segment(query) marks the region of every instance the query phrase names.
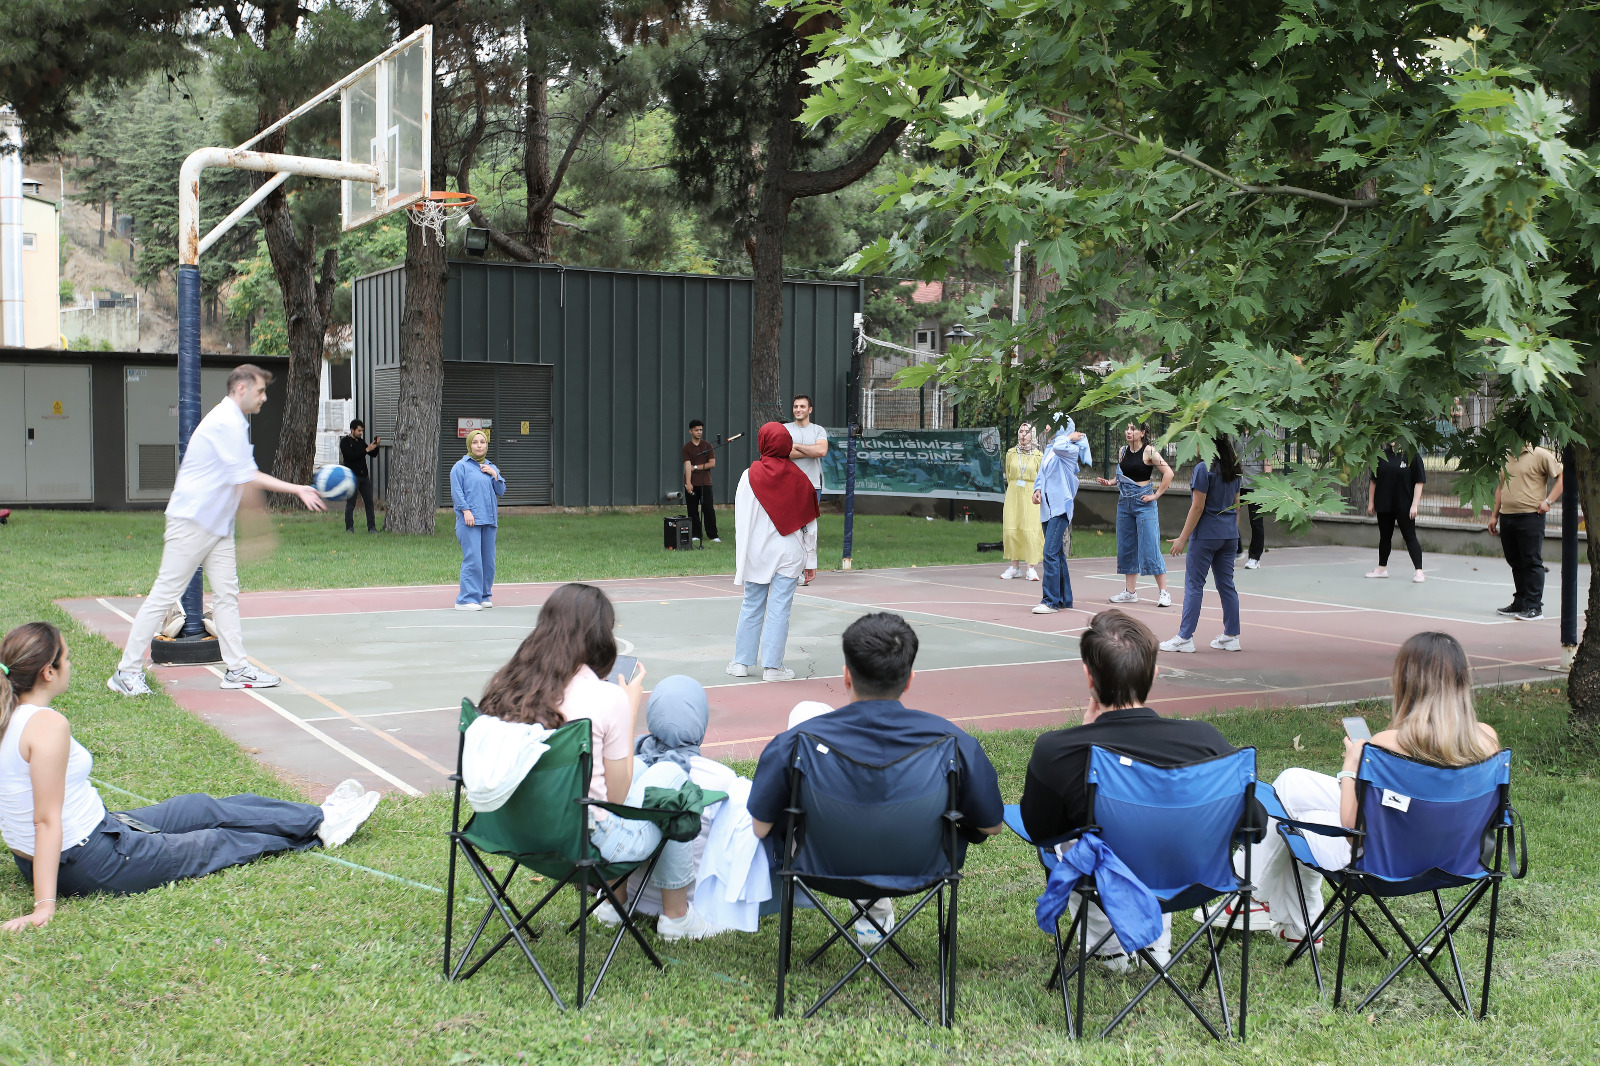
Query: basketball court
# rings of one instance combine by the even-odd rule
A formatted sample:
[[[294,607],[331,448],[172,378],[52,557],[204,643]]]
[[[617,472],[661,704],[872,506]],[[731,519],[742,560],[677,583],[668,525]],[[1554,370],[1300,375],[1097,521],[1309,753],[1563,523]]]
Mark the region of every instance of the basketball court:
[[[1076,607],[1052,616],[1033,616],[1038,584],[1000,580],[993,564],[825,573],[796,596],[785,660],[797,679],[782,685],[727,676],[741,594],[726,576],[598,581],[615,602],[622,648],[646,663],[646,687],[671,674],[689,674],[708,688],[712,713],[705,754],[725,758],[755,757],[800,699],[842,705],[840,634],[853,619],[870,610],[895,610],[914,624],[922,644],[908,704],[941,715],[971,730],[1050,727],[1073,720],[1088,700],[1077,656],[1077,635],[1123,583],[1111,559],[1072,560]],[[453,611],[454,585],[244,593],[240,599],[247,645],[258,665],[284,677],[282,687],[255,692],[219,690],[220,667],[161,667],[151,672],[185,708],[217,727],[257,758],[314,793],[352,775],[373,787],[419,793],[444,789],[455,757],[457,716],[462,696],[475,698],[532,627],[553,584],[497,585],[494,610],[471,614]],[[1372,552],[1354,547],[1276,548],[1259,571],[1239,571],[1244,652],[1229,654],[1205,646],[1220,630],[1220,605],[1208,591],[1193,655],[1163,654],[1150,703],[1165,713],[1187,714],[1231,707],[1326,703],[1387,694],[1392,655],[1409,634],[1432,627],[1462,640],[1480,685],[1546,679],[1560,660],[1555,573],[1547,588],[1547,619],[1524,623],[1492,613],[1510,598],[1510,572],[1499,559],[1430,555],[1427,582],[1362,579]],[[132,597],[62,601],[85,626],[121,646],[140,601]],[[1179,606],[1159,609],[1142,584],[1140,603],[1124,605],[1164,638],[1177,632]],[[1172,575],[1181,602],[1181,569]]]

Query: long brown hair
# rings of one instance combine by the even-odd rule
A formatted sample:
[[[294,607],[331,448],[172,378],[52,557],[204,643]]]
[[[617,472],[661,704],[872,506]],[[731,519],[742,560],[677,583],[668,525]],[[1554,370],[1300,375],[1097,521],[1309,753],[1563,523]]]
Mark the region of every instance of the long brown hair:
[[[1394,706],[1391,724],[1406,755],[1443,766],[1465,766],[1492,756],[1495,750],[1484,737],[1475,714],[1468,663],[1463,649],[1454,637],[1442,632],[1421,632],[1408,639],[1396,656],[1392,678]]]
[[[560,709],[567,684],[585,664],[602,677],[613,667],[617,653],[614,608],[602,589],[587,584],[571,583],[558,587],[541,608],[536,626],[510,659],[490,680],[478,705],[481,712],[507,721],[540,725],[550,729],[559,728],[565,721]]]
[[[30,622],[17,627],[9,632],[0,643],[0,661],[7,669],[0,672],[0,736],[4,735],[21,695],[38,687],[40,674],[48,666],[59,667],[64,644],[59,630],[48,622]]]

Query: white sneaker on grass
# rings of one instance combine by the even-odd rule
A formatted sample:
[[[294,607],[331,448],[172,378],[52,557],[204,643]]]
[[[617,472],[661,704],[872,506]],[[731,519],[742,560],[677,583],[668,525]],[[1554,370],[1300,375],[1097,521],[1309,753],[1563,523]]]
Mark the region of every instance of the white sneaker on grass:
[[[856,941],[864,948],[872,948],[884,939],[884,935],[866,916],[854,922],[853,931]],[[867,915],[881,926],[884,932],[892,932],[895,922],[892,900],[885,899],[878,901],[867,908]]]
[[[1188,639],[1175,636],[1159,644],[1159,649],[1164,652],[1194,653],[1196,649],[1192,639]]]
[[[1214,649],[1232,652],[1243,651],[1238,635],[1231,636],[1223,634],[1216,637],[1210,643],[1210,647]]]
[[[278,686],[281,679],[277,676],[259,670],[253,665],[248,664],[238,669],[231,669],[226,672],[220,685],[221,689],[248,689],[269,688]]]
[[[326,848],[335,848],[345,844],[371,814],[383,795],[377,792],[368,792],[352,800],[323,805],[324,819],[317,829],[317,835]]]
[[[718,934],[724,930],[713,925],[700,916],[691,904],[683,917],[675,919],[663,915],[658,919],[657,932],[662,939],[669,942],[681,940],[698,940]]]
[[[779,682],[788,681],[794,679],[795,673],[792,669],[784,668],[764,668],[762,674],[762,680],[768,682]]]
[[[1018,569],[1013,565],[1009,567],[1000,575],[1001,579],[1010,580],[1017,578],[1020,575]]]
[[[127,696],[147,695],[152,693],[142,669],[135,671],[116,671],[106,682],[108,689],[117,694]]]
[[[1242,914],[1235,918],[1237,900],[1225,907],[1214,923],[1214,929],[1221,931],[1231,919],[1235,931],[1265,932],[1269,933],[1273,932],[1275,923],[1271,920],[1269,904],[1257,898],[1252,898],[1248,914]],[[1217,909],[1209,906],[1203,906],[1194,910],[1192,917],[1197,924],[1202,923],[1209,914]]]
[[[731,676],[738,677],[745,677],[749,676],[749,670],[747,665],[736,662],[730,662],[725,668],[725,673]]]
[[[622,923],[622,918],[609,901],[603,901],[591,912],[591,916],[605,926],[611,928],[619,927]]]
[[[1138,602],[1139,598],[1136,593],[1124,590],[1109,597],[1109,602],[1114,603],[1133,603]]]
[[[351,802],[365,795],[367,791],[365,787],[359,780],[352,778],[341,781],[322,803],[325,808],[332,807]]]
[[[1157,604],[1158,607],[1170,607],[1172,603],[1170,592],[1163,588],[1159,593]]]
[[[712,540],[713,543],[722,543],[722,539],[719,537],[713,537]]]

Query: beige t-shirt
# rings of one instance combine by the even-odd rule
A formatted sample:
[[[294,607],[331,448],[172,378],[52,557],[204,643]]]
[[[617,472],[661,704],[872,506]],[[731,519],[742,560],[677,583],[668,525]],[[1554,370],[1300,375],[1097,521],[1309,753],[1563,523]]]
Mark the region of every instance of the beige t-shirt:
[[[593,767],[588,795],[592,800],[607,801],[604,760],[628,759],[633,755],[632,714],[627,696],[621,686],[601,679],[586,665],[579,669],[567,686],[560,710],[566,722],[586,717],[592,720]],[[605,817],[606,811],[595,811],[597,817]]]
[[[1563,466],[1553,453],[1546,448],[1528,445],[1520,454],[1508,460],[1503,473],[1500,506],[1501,514],[1516,514],[1535,513],[1546,498],[1550,480],[1561,475]]]

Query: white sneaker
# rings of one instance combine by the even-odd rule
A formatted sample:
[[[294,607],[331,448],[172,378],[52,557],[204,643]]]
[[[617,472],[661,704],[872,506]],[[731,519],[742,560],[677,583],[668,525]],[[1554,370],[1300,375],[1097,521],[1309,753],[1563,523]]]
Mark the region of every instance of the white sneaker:
[[[1422,583],[1426,580],[1423,569],[1416,570],[1412,579],[1413,583]]]
[[[1035,568],[1029,566],[1025,575],[1027,580],[1036,582],[1041,580]]]
[[[365,795],[367,791],[365,787],[359,780],[351,778],[341,781],[322,803],[323,807],[331,807],[351,802]]]
[[[1232,919],[1235,931],[1272,932],[1275,924],[1271,919],[1269,906],[1263,901],[1257,898],[1252,898],[1248,913],[1235,919],[1236,901],[1227,906],[1216,920],[1214,928],[1220,932]],[[1215,908],[1203,906],[1194,910],[1192,917],[1197,924],[1202,923]]]
[[[1005,580],[1012,580],[1020,575],[1017,569],[1014,565],[1009,567],[999,576]]]
[[[745,677],[749,676],[749,672],[748,667],[744,664],[730,661],[725,668],[725,673],[731,676],[738,677]]]
[[[682,918],[674,919],[663,915],[658,919],[657,933],[665,941],[672,942],[685,939],[697,940],[716,935],[723,930],[706,921],[694,908],[692,903]]]
[[[219,686],[223,689],[251,689],[277,687],[280,683],[280,677],[258,670],[252,665],[247,665],[236,670],[228,670]]]
[[[1186,639],[1176,636],[1166,641],[1161,642],[1159,646],[1160,650],[1169,652],[1194,653],[1196,649],[1192,639]]]
[[[766,682],[782,682],[794,679],[795,673],[792,669],[784,668],[764,668],[762,674],[762,680]]]
[[[482,604],[478,603],[458,603],[454,605],[456,610],[461,611],[474,612],[482,610]]]
[[[856,940],[862,947],[870,949],[882,941],[885,936],[865,917],[854,923],[853,932]],[[867,908],[867,914],[880,925],[885,932],[892,932],[895,922],[892,900],[883,899],[878,901]]]
[[[591,912],[591,916],[605,926],[615,928],[622,924],[622,918],[609,901],[603,901]]]
[[[106,682],[108,689],[117,694],[127,696],[147,695],[152,693],[142,669],[135,671],[116,671]]]
[[[1169,590],[1162,589],[1159,594],[1157,602],[1157,607],[1169,607],[1173,604]]]
[[[1232,652],[1242,651],[1242,646],[1238,636],[1219,635],[1210,642],[1210,647],[1214,649]]]
[[[1108,602],[1117,603],[1133,603],[1138,602],[1139,598],[1136,593],[1124,590],[1110,597]]]
[[[324,819],[315,832],[326,848],[336,848],[347,842],[358,828],[368,819],[383,795],[377,792],[368,792],[355,799],[335,804],[323,804]]]
[[[1038,615],[1050,615],[1058,612],[1058,608],[1056,608],[1044,603],[1040,603],[1033,607],[1031,613]]]
[[[1250,558],[1245,562],[1244,567],[1246,569],[1251,569],[1251,570],[1260,568],[1260,560],[1254,558]]]
[[[495,606],[492,601],[487,599],[482,601],[479,605],[481,609],[491,609]]]
[[[722,543],[721,537],[715,537],[711,539],[713,543]]]

